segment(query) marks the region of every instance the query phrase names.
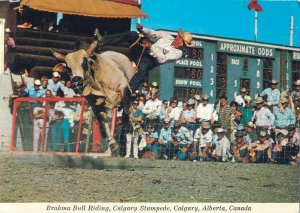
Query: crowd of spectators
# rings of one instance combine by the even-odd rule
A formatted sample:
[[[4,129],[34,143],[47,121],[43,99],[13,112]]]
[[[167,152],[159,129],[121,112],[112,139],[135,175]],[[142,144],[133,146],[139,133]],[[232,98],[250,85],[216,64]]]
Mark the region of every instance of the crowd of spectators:
[[[208,95],[195,95],[185,100],[180,101],[175,97],[169,100],[159,100],[159,86],[157,82],[153,82],[148,86],[147,82],[143,83],[140,90],[134,92],[128,120],[124,119],[124,114],[122,128],[125,128],[126,153],[124,157],[163,159],[172,159],[202,161],[213,161],[255,163],[278,163],[283,164],[287,163],[294,164],[299,161],[300,155],[299,151],[300,139],[299,131],[300,117],[300,80],[294,82],[295,90],[290,93],[285,91],[280,93],[277,87],[278,81],[272,80],[270,83],[271,87],[266,89],[252,101],[245,88],[241,88],[240,95],[234,94],[233,101],[228,104],[228,98],[224,95],[219,98],[216,103],[211,103]]]
[[[123,145],[119,155],[129,158],[177,159],[182,160],[206,161],[241,162],[288,163],[295,164],[299,159],[299,153],[300,137],[299,133],[300,113],[300,80],[294,82],[295,90],[290,93],[285,91],[280,93],[277,87],[277,81],[273,80],[270,88],[265,89],[254,101],[248,94],[246,88],[241,88],[239,95],[234,94],[230,103],[225,95],[221,96],[215,103],[210,102],[210,96],[197,94],[184,100],[174,97],[169,100],[159,100],[159,86],[157,82],[152,82],[149,86],[146,81],[141,85],[140,90],[135,91],[132,95],[130,114],[118,113],[118,128],[123,130],[115,132],[124,136],[119,138],[119,142]],[[19,105],[17,113],[17,126],[20,130],[24,150],[65,151],[69,152],[75,150],[81,110],[80,104],[70,101],[61,101],[49,102],[48,109],[45,116],[45,102],[30,101]],[[12,104],[15,97],[73,97],[77,95],[71,87],[71,81],[61,79],[59,72],[53,72],[51,80],[44,76],[39,79],[33,79],[33,86],[26,86],[25,81],[15,83],[15,93],[10,98]],[[94,115],[86,102],[83,115],[82,142],[86,139],[90,140],[91,125]],[[23,113],[24,109],[28,113]]]

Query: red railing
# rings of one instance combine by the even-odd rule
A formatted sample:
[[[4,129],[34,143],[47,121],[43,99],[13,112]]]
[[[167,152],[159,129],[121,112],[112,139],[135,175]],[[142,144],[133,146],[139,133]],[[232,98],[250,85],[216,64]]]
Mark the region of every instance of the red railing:
[[[68,98],[56,97],[52,97],[50,98],[17,98],[14,100],[13,111],[11,138],[10,147],[10,151],[16,151],[15,142],[16,137],[15,139],[16,123],[18,114],[18,107],[19,107],[21,103],[28,103],[29,108],[28,113],[30,113],[29,117],[33,118],[33,110],[30,109],[30,103],[44,103],[43,106],[45,111],[43,119],[43,124],[41,132],[41,136],[39,140],[40,144],[40,151],[44,152],[44,144],[46,132],[46,126],[48,117],[49,107],[49,102],[57,102],[61,101],[66,102],[75,102],[81,104],[80,118],[78,126],[78,128],[76,144],[75,152],[78,153],[79,151],[80,141],[82,130],[83,117],[84,111],[84,105],[86,101],[85,98],[81,97]],[[116,118],[117,110],[115,109],[112,111],[111,130],[112,135],[114,135],[116,124]],[[100,140],[101,140],[101,137],[98,124],[96,124],[96,126],[94,121],[93,130],[93,139],[96,138]]]

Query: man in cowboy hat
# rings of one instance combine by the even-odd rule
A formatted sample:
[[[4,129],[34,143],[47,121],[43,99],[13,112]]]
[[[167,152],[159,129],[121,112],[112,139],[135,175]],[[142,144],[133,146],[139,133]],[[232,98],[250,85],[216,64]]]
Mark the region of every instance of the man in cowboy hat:
[[[247,96],[247,92],[246,87],[245,89],[244,87],[240,89],[240,95],[237,95],[235,91],[234,96],[235,103],[236,101],[239,105],[240,106],[244,106],[245,104],[245,99],[244,101],[246,94]]]
[[[275,116],[274,116],[268,108],[263,105],[264,103],[264,101],[262,97],[258,97],[256,100],[256,110],[253,115],[253,117],[252,119],[256,126],[256,130],[258,134],[263,130],[267,130],[271,129],[274,125]]]
[[[261,131],[259,135],[259,139],[249,145],[250,155],[251,156],[250,160],[251,162],[262,163],[266,163],[272,161],[271,151],[271,147],[272,147],[266,131]],[[253,156],[250,154],[255,153]]]
[[[275,127],[275,131],[277,135],[278,132],[282,132],[285,136],[287,133],[287,127],[291,124],[295,124],[295,117],[291,109],[291,108],[288,107],[289,101],[289,100],[284,97],[284,98],[281,99],[282,109],[280,107],[276,107],[274,108],[273,113],[275,116],[275,123],[274,121]]]
[[[65,86],[61,83],[60,78],[61,77],[59,73],[56,71],[55,70],[55,66],[54,68],[54,72],[52,74],[52,78],[48,80],[48,84],[50,89],[53,91],[53,95],[55,96],[59,95],[57,94],[60,90],[60,94],[61,93],[63,94],[61,95],[62,97],[65,91]]]
[[[280,92],[277,88],[278,83],[277,81],[273,79],[271,82],[271,86],[272,87],[264,89],[260,95],[262,97],[263,97],[267,96],[266,100],[273,106],[277,106],[279,104],[280,100]]]
[[[232,156],[230,153],[230,142],[226,136],[225,134],[226,130],[222,128],[218,128],[217,133],[218,138],[217,139],[215,142],[216,147],[213,153],[213,157],[215,157],[217,161],[221,161],[224,162],[229,160]]]
[[[210,104],[209,101],[209,96],[205,94],[202,98],[202,103],[201,103],[197,106],[196,113],[197,113],[196,115],[199,122],[200,123],[204,121],[209,121],[209,123],[212,119],[213,114],[214,110],[214,108],[213,104]]]
[[[300,79],[298,79],[298,80],[294,82],[295,88],[296,89],[291,92],[291,96],[293,97],[297,95],[299,98],[300,96]]]
[[[198,141],[197,142],[199,145],[200,156],[202,159],[200,160],[207,160],[209,159],[210,151],[210,145],[212,141],[213,136],[213,132],[210,129],[210,123],[205,121],[201,124],[201,127],[197,129],[195,134],[194,137],[194,141]]]
[[[183,52],[182,51],[182,47],[187,46],[193,46],[192,41],[192,37],[191,33],[183,32],[180,28],[178,31],[178,35],[174,38],[170,33],[161,31],[155,31],[150,29],[144,28],[141,24],[137,23],[136,27],[139,32],[145,36],[142,39],[136,31],[123,32],[119,34],[109,35],[104,36],[103,38],[98,34],[97,38],[100,49],[100,51],[109,50],[116,51],[120,52],[128,56],[132,60],[136,62],[138,67],[138,71],[131,80],[130,85],[132,90],[136,90],[143,81],[148,74],[148,71],[158,65],[166,62],[175,61],[183,56]],[[137,56],[134,52],[134,46],[139,43],[143,47],[143,51]],[[130,47],[129,54],[124,53],[116,49],[112,48],[111,50],[111,46],[116,47],[121,47],[126,48]],[[156,42],[152,44],[152,42],[155,38]]]

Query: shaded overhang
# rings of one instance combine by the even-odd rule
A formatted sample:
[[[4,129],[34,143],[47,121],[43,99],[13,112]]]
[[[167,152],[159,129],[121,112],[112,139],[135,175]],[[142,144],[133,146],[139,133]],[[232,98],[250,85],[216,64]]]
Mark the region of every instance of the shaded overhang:
[[[20,8],[27,6],[32,9],[56,13],[60,13],[85,16],[101,18],[144,18],[149,17],[140,9],[140,5],[134,0],[23,0],[20,4]]]

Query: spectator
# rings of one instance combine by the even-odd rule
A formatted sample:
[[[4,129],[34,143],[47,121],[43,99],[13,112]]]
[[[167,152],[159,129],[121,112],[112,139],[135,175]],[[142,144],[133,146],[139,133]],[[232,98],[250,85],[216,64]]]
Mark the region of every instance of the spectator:
[[[163,123],[166,118],[166,111],[168,107],[168,102],[167,100],[163,100],[162,103],[162,104],[159,110],[159,115],[160,123]]]
[[[234,101],[238,103],[239,106],[245,106],[245,96],[247,95],[247,91],[246,88],[241,88],[240,91],[240,95],[237,95],[235,91],[234,96]]]
[[[49,150],[54,151],[64,151],[64,147],[69,144],[70,128],[70,124],[68,120],[64,118],[64,113],[61,111],[57,111],[56,109],[54,119],[51,121],[50,126],[51,141],[49,145]]]
[[[56,96],[64,96],[62,95],[58,95],[61,93],[64,94],[65,90],[65,86],[60,82],[60,74],[56,71],[52,73],[52,79],[49,79],[48,82],[50,89],[53,91],[53,95]],[[60,89],[60,92],[59,91]]]
[[[210,145],[213,139],[213,133],[210,129],[210,124],[206,121],[204,121],[201,126],[201,127],[197,129],[195,134],[194,137],[194,141],[197,141],[198,145],[199,143],[199,148],[200,160],[206,160],[204,161],[210,160],[210,154],[211,156],[210,149]]]
[[[10,70],[9,68],[9,64],[13,62],[12,59],[13,61],[12,53],[16,45],[15,46],[15,42],[11,35],[11,31],[10,28],[6,28],[5,30],[4,37],[4,72],[5,74],[9,74]]]
[[[76,95],[75,91],[71,88],[72,84],[71,85],[71,80],[67,80],[66,83],[64,93],[64,97],[72,97],[76,96]]]
[[[33,98],[40,97],[44,97],[45,95],[43,91],[43,90],[40,89],[41,83],[42,82],[38,79],[34,81],[34,86],[26,88],[24,91],[26,92],[27,96]]]
[[[238,126],[240,122],[240,118],[241,114],[238,110],[238,103],[233,101],[233,102],[230,103],[230,107],[232,111],[232,113],[230,117],[229,116],[231,127],[230,132],[230,134],[231,132],[230,137],[231,142],[234,138],[234,133]]]
[[[141,94],[145,95],[145,97],[148,93],[148,83],[147,82],[143,82],[141,88]]]
[[[138,109],[143,110],[143,109],[145,105],[146,98],[145,95],[141,94],[139,97],[139,102]]]
[[[228,131],[228,135],[230,135],[231,131],[231,119],[232,117],[236,112],[233,111],[233,109],[231,109],[227,102],[227,97],[225,96],[221,96],[220,99],[220,107],[218,111],[219,122],[220,122],[222,128]]]
[[[150,85],[148,92],[146,95],[146,99],[148,100],[151,99],[153,93],[158,93],[159,86],[157,82],[152,82]]]
[[[143,151],[143,158],[145,158],[156,159],[160,157],[159,151],[158,140],[158,132],[155,130],[153,125],[151,124],[149,124],[146,131],[145,131],[141,137],[140,148],[144,147],[143,148],[142,153]]]
[[[295,88],[291,93],[292,98],[293,97],[297,96],[300,97],[300,79],[298,79],[298,80],[294,82]]]
[[[172,157],[171,154],[171,141],[172,139],[171,134],[170,121],[166,119],[165,119],[163,123],[163,127],[160,132],[159,136],[159,140],[158,141],[160,153],[160,157],[164,159],[169,159]]]
[[[277,107],[274,108],[274,112],[272,113],[275,115],[275,119],[274,126],[275,124],[275,129],[276,135],[278,132],[282,132],[285,136],[288,133],[287,128],[290,124],[295,124],[295,119],[294,115],[292,111],[288,106],[289,100],[285,98],[283,98],[282,100],[281,98],[281,103],[282,107],[281,108]]]
[[[276,80],[272,80],[271,83],[271,88],[266,88],[265,91],[264,89],[260,95],[262,97],[266,97],[267,103],[268,101],[271,105],[272,106],[277,106],[279,104],[280,100],[280,91],[276,88],[278,83]]]
[[[159,124],[159,118],[160,114],[159,110],[161,106],[161,102],[158,98],[158,92],[152,92],[151,95],[151,99],[147,101],[143,109],[144,110],[142,110],[146,117],[146,124],[152,123],[151,124],[155,126],[153,127],[157,129]]]
[[[252,120],[253,114],[254,109],[252,105],[252,98],[250,96],[246,96],[244,97],[245,105],[239,108],[240,114],[241,112],[241,117],[240,121],[242,125],[246,126],[248,122]]]
[[[261,131],[259,135],[259,139],[249,145],[250,153],[251,159],[250,157],[250,162],[257,163],[266,163],[272,161],[271,150],[271,146],[270,142],[267,137],[267,133],[265,131]]]
[[[181,124],[186,125],[187,128],[193,130],[193,136],[197,128],[196,123],[195,125],[196,119],[196,110],[194,109],[195,101],[193,99],[189,99],[187,103],[187,109],[182,111],[180,118],[180,120]]]
[[[181,125],[179,121],[175,121],[174,126],[174,128],[171,135],[172,136],[171,145],[172,143],[172,148],[174,155],[173,154],[173,159],[186,160],[188,156],[188,150],[193,140],[191,133],[186,127],[182,126]]]
[[[299,165],[300,153],[299,149],[300,143],[300,136],[299,132],[296,131],[297,127],[296,125],[292,124],[291,123],[288,127],[288,143],[286,146],[286,150],[287,156],[291,165],[296,165],[296,163],[297,161]]]
[[[225,130],[222,128],[218,128],[217,133],[218,138],[217,139],[215,142],[215,146],[216,146],[213,157],[218,161],[223,161],[221,162],[229,161],[232,156],[230,153],[230,143],[228,139],[225,135]]]
[[[182,110],[178,107],[178,102],[176,97],[175,97],[170,100],[170,106],[167,108],[166,113],[166,119],[169,119],[171,123],[171,127],[172,127],[175,121],[179,121],[179,120],[181,113]]]
[[[137,159],[138,159],[138,148],[139,150],[138,144],[138,140],[139,138],[142,134],[143,133],[142,126],[141,127],[143,120],[143,112],[139,109],[137,108],[139,103],[138,99],[134,99],[136,100],[133,100],[132,105],[129,110],[130,114],[129,113],[129,118],[130,124],[126,125],[128,126],[126,136],[126,153],[125,158],[129,158],[130,157],[131,149],[132,143],[133,145],[133,157]]]
[[[51,90],[48,84],[48,77],[46,76],[42,76],[41,79],[41,84],[40,88],[45,94],[46,90]]]
[[[274,125],[275,116],[273,115],[269,109],[264,106],[263,107],[263,102],[264,102],[262,97],[258,97],[256,100],[256,111],[254,112],[252,120],[253,120],[256,126],[256,130],[259,135],[260,131],[267,131],[271,129]]]
[[[46,117],[45,116],[45,109],[46,108],[42,107],[42,103],[39,103],[39,105],[33,109],[33,116],[34,120],[33,125],[33,151],[36,152],[40,150],[41,148],[39,150],[38,148],[42,143],[42,135],[45,128],[44,142],[43,140],[44,147],[42,149],[42,150],[46,151],[47,149],[47,142],[49,126],[49,123]],[[44,127],[44,123],[46,124]]]
[[[249,161],[249,154],[248,145],[245,139],[244,140],[244,136],[243,132],[237,132],[236,137],[237,137],[235,141],[231,144],[231,150],[233,154],[233,161],[238,162],[248,163]]]
[[[251,121],[250,120],[247,124],[246,129],[246,136],[244,137],[246,141],[249,145],[255,141],[258,140],[259,137],[258,136],[255,130],[255,127],[253,122]]]
[[[204,95],[202,98],[202,103],[198,104],[197,110],[197,119],[198,119],[200,123],[204,121],[212,122],[212,117],[214,109],[214,106],[211,104],[209,104],[209,97],[208,95]]]
[[[195,101],[195,108],[196,110],[201,101],[201,96],[199,94],[195,94],[193,97],[193,98]]]
[[[285,137],[283,133],[279,132],[276,136],[277,145],[276,143],[272,151],[272,158],[276,164],[284,164],[289,162],[288,155],[289,154],[285,153],[286,151],[286,146],[288,142],[288,138]]]

